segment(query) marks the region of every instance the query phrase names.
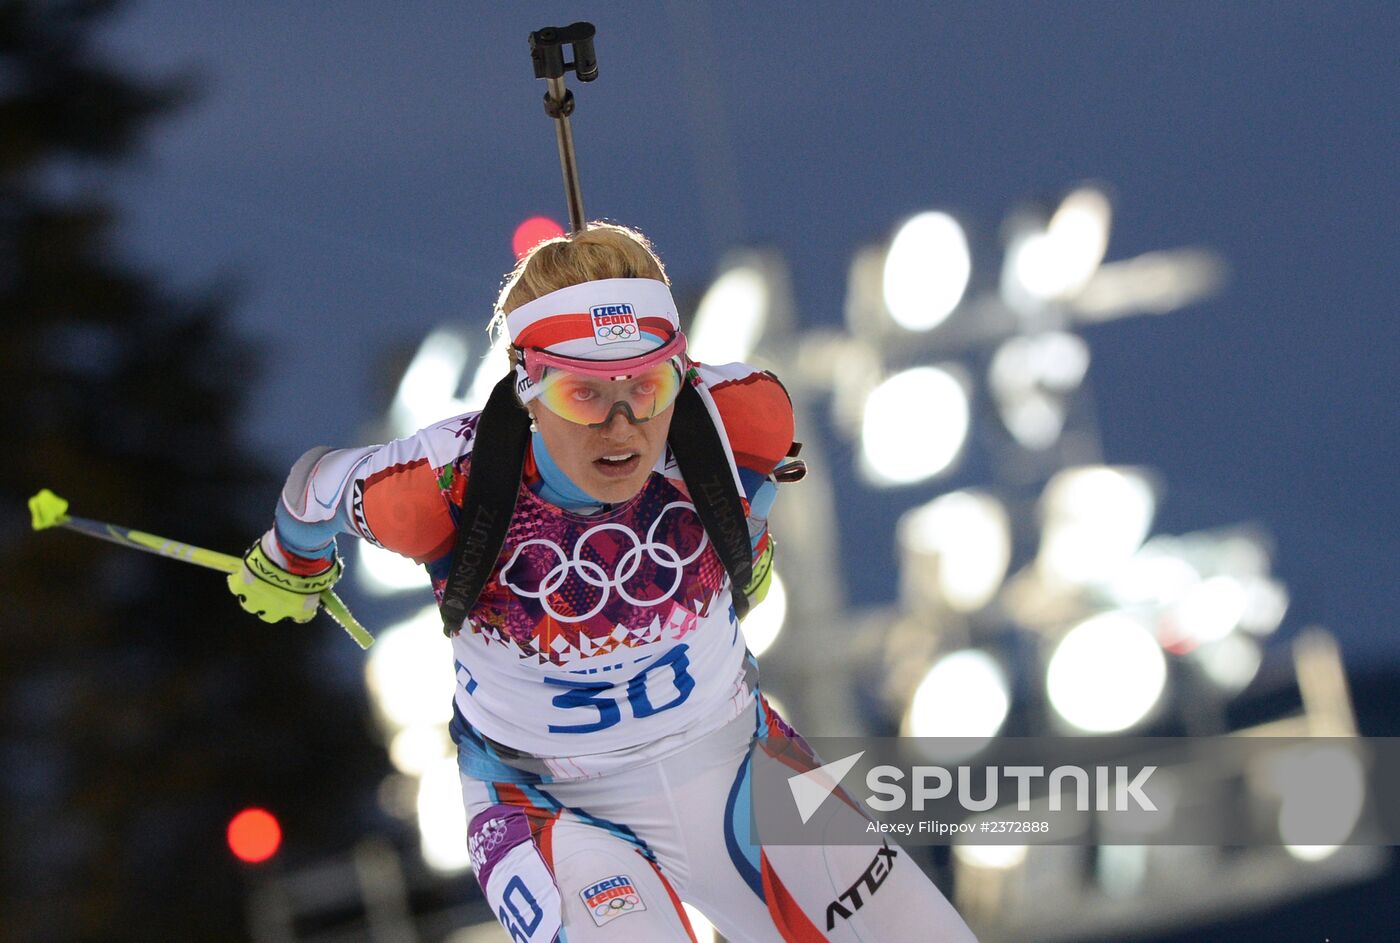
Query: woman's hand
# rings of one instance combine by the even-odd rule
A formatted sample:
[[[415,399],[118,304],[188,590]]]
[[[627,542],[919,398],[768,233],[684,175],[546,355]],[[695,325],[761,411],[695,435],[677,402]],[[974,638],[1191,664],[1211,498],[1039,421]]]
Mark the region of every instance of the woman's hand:
[[[227,576],[227,585],[245,610],[270,623],[289,618],[298,623],[307,623],[314,617],[320,603],[319,594],[332,587],[342,574],[342,564],[338,557],[334,558],[329,568],[319,574],[304,576],[290,573],[267,556],[259,540],[244,555],[242,569]]]

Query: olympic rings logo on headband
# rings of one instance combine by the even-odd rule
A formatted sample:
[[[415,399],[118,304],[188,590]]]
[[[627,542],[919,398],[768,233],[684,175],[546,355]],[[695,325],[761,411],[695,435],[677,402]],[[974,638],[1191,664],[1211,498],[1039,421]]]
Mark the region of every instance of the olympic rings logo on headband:
[[[596,332],[599,338],[630,338],[634,336],[638,333],[638,327],[634,324],[614,324],[614,325],[598,327]]]
[[[693,551],[684,558],[672,547],[655,539],[657,528],[671,509],[687,510],[698,519],[694,505],[683,500],[666,504],[648,529],[645,541],[640,540],[634,530],[619,523],[605,523],[593,526],[578,537],[570,557],[556,542],[542,538],[533,538],[520,543],[500,572],[499,581],[519,596],[539,600],[542,607],[550,616],[562,623],[578,623],[588,620],[603,610],[615,590],[622,599],[631,605],[645,608],[657,606],[671,599],[680,588],[686,566],[697,560],[708,544],[708,536],[701,527],[701,540]],[[558,562],[548,571],[534,590],[511,583],[509,575],[525,549],[532,545],[542,546],[553,552]],[[573,575],[602,591],[596,603],[586,612],[576,615],[563,614],[554,609],[549,599]],[[617,531],[633,543],[616,561],[614,574],[610,575],[598,564],[583,558],[583,551],[590,538],[606,531]],[[643,553],[655,566],[672,570],[671,586],[661,595],[652,599],[643,599],[630,593],[625,584],[636,575],[643,562]]]
[[[626,303],[595,305],[589,309],[595,334],[595,343],[601,346],[629,341],[637,337],[639,333],[639,326],[633,306]]]

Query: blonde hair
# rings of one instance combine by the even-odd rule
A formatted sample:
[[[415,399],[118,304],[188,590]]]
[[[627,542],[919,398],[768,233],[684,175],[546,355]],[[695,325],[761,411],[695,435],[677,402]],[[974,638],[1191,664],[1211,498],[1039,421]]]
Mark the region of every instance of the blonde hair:
[[[670,285],[666,272],[649,239],[640,232],[621,225],[598,221],[589,223],[585,230],[544,241],[528,252],[507,276],[498,298],[489,330],[493,338],[505,333],[505,316],[518,307],[559,289],[590,281],[612,278],[652,278]]]

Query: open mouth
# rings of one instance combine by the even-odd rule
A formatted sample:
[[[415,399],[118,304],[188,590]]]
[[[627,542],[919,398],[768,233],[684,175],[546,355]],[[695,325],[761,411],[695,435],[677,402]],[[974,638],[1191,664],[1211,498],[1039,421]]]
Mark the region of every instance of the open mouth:
[[[640,462],[640,454],[635,452],[623,452],[618,454],[607,455],[594,460],[593,465],[602,473],[609,476],[625,476],[635,471]]]

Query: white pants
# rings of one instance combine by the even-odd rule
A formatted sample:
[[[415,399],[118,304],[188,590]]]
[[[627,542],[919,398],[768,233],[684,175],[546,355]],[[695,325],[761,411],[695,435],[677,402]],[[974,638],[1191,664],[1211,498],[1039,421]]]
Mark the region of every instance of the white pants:
[[[905,851],[897,846],[753,846],[748,843],[747,758],[756,725],[755,713],[747,713],[676,754],[632,769],[586,780],[537,786],[489,782],[463,776],[472,855],[483,891],[511,938],[522,943],[590,943],[694,941],[680,900],[699,908],[731,943],[902,943],[976,943],[972,932]],[[758,719],[774,722],[765,704],[754,701]],[[860,814],[840,802],[830,802],[837,814]]]

